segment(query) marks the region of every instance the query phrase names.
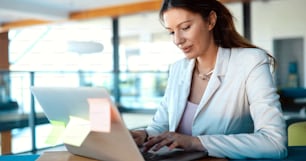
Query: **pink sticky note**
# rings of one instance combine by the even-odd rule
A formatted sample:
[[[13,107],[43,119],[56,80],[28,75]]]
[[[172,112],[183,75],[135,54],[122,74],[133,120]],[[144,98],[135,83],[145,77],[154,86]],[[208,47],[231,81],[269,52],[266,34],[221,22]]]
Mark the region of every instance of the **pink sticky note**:
[[[91,126],[91,130],[93,131],[102,132],[110,132],[111,124],[111,105],[110,100],[101,98],[90,98],[89,100],[88,98],[89,108],[89,118]]]

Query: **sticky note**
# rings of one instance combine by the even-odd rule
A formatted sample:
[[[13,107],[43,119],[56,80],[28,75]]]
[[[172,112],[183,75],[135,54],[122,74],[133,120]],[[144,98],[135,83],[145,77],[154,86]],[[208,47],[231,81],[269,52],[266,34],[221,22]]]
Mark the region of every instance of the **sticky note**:
[[[80,118],[72,116],[70,116],[70,118],[66,128],[63,135],[63,141],[64,143],[80,147],[81,145],[88,135],[90,131],[90,122],[87,120]]]
[[[91,130],[93,131],[100,132],[110,132],[111,128],[111,105],[110,100],[101,98],[90,98],[89,100],[88,98],[89,108],[89,118],[91,126]]]
[[[52,129],[45,142],[47,144],[52,145],[56,145],[62,138],[63,134],[65,130],[65,123],[63,122],[58,121],[50,120],[51,126],[52,124]]]

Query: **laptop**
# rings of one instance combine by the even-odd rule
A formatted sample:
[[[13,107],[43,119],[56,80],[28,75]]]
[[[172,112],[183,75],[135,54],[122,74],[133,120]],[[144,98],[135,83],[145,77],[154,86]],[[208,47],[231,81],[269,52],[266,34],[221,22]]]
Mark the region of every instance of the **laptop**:
[[[85,120],[89,120],[89,106],[88,99],[105,99],[109,101],[110,109],[110,130],[106,132],[94,131],[90,131],[83,141],[79,146],[64,142],[65,147],[70,153],[98,160],[113,161],[124,161],[128,160],[135,161],[140,161],[151,160],[144,157],[140,149],[135,143],[118,110],[107,90],[100,87],[30,87],[31,92],[41,106],[47,118],[51,121],[57,120],[55,121],[63,122],[66,126],[69,122],[71,116],[81,118]],[[161,150],[153,153],[146,153],[156,161],[179,161],[183,160],[185,161],[197,159],[207,156],[207,153],[203,152],[186,152],[179,149],[168,151],[166,147]],[[101,117],[101,122],[104,120]]]

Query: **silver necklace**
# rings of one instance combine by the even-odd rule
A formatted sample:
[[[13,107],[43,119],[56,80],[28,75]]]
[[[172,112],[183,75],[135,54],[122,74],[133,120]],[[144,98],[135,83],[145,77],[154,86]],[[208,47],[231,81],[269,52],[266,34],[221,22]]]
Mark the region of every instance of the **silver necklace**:
[[[208,81],[210,78],[214,70],[215,69],[213,69],[207,73],[200,73],[198,68],[196,66],[196,73],[197,75],[200,79]]]

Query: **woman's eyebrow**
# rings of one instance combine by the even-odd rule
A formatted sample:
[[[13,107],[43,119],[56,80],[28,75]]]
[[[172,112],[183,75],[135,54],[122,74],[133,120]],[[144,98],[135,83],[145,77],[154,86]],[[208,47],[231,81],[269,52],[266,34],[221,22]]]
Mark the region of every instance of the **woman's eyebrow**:
[[[186,20],[182,22],[175,26],[176,27],[178,27],[185,23],[191,22],[193,20],[189,19],[191,20]],[[170,30],[172,28],[168,27],[165,26],[166,29]]]

